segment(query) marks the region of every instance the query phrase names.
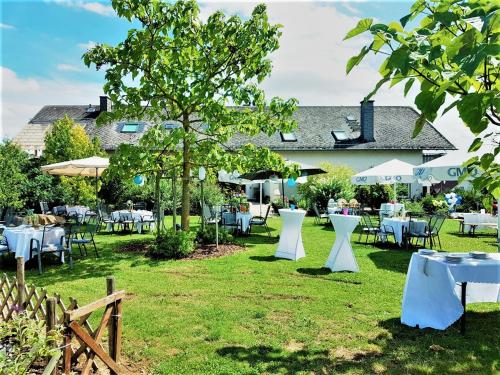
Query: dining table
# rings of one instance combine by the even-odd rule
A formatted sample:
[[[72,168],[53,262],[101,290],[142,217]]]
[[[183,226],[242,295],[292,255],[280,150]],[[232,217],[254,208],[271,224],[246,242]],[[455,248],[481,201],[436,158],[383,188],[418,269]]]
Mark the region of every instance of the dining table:
[[[119,222],[120,218],[120,213],[125,214],[130,214],[132,218],[135,227],[138,233],[141,234],[144,226],[150,226],[151,230],[154,230],[156,224],[154,221],[148,222],[143,221],[146,219],[151,219],[154,217],[152,211],[144,210],[118,210],[111,213],[111,219],[116,222]],[[107,230],[110,231],[112,230],[112,223],[107,223]]]
[[[278,211],[282,222],[282,226],[278,246],[274,256],[277,258],[281,258],[295,260],[305,257],[305,252],[302,240],[301,231],[302,225],[306,212],[306,211],[299,209],[279,209]]]
[[[404,235],[405,231],[409,229],[410,222],[409,218],[387,217],[382,219],[380,227],[381,229],[381,238],[384,243],[387,239],[387,234],[393,231],[395,240],[398,245],[402,246],[404,239]],[[424,220],[412,219],[413,225],[412,223],[413,230],[417,233],[424,233],[427,227],[428,222]]]
[[[224,222],[230,226],[239,223],[240,225],[240,229],[242,233],[248,233],[250,227],[250,223],[253,216],[250,212],[243,212],[239,211],[235,212],[228,212],[222,212],[222,218]]]
[[[15,258],[23,256],[26,263],[30,258],[30,247],[31,239],[36,239],[40,241],[44,238],[43,245],[56,245],[65,244],[65,232],[63,227],[51,227],[50,230],[46,231],[44,236],[44,232],[43,226],[37,228],[27,225],[22,225],[15,227],[5,227],[3,233],[3,234],[7,240],[8,245],[11,252],[15,253]]]
[[[461,318],[461,331],[465,332],[465,311],[467,303],[486,302],[500,302],[500,253],[487,253],[484,259],[475,259],[471,253],[454,253],[430,252],[426,250],[419,250],[419,252],[413,253],[409,265],[403,294],[401,322],[406,325],[413,327],[444,330]],[[461,258],[459,262],[449,260],[449,255]]]

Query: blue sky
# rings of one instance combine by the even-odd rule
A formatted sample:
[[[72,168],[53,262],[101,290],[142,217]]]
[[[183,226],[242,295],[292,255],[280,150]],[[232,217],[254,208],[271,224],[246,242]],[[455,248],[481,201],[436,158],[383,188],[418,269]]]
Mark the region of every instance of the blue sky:
[[[108,2],[71,0],[39,1],[16,1],[1,2],[0,40],[2,77],[2,127],[4,136],[14,136],[22,127],[45,104],[79,104],[98,103],[98,96],[102,94],[103,73],[85,67],[81,59],[83,53],[93,42],[115,44],[124,39],[127,31],[133,25],[115,15]],[[282,23],[284,27],[280,50],[272,56],[274,68],[272,76],[263,85],[269,96],[296,97],[303,105],[324,105],[345,104],[356,105],[371,89],[378,78],[377,72],[380,59],[370,58],[348,77],[345,76],[345,64],[348,58],[356,53],[367,40],[362,38],[343,42],[343,36],[360,18],[371,17],[386,22],[397,20],[408,13],[411,3],[406,1],[298,2],[273,1],[267,3],[271,22]],[[232,1],[220,2],[209,1],[200,4],[203,17],[219,9],[231,14],[249,15],[255,3]],[[375,99],[377,104],[412,105],[413,97],[402,99],[401,90],[397,88],[392,90],[383,90]],[[447,123],[457,120],[453,116],[446,119]]]

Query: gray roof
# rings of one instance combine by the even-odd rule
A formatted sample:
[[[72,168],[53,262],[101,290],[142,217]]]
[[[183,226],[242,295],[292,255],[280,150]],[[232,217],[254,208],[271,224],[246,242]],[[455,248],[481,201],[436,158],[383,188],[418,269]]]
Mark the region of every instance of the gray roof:
[[[237,135],[229,143],[229,147],[237,147],[247,143],[251,143],[277,151],[294,150],[308,150],[329,151],[350,149],[355,150],[451,150],[456,148],[444,136],[429,123],[422,130],[416,138],[412,138],[412,134],[415,123],[419,115],[413,108],[402,106],[374,106],[374,125],[375,142],[363,142],[360,138],[360,106],[300,106],[294,115],[298,125],[294,132],[297,138],[297,142],[283,142],[279,133],[269,137],[263,134],[252,137]],[[87,112],[88,105],[50,105],[42,108],[26,126],[33,124],[49,124],[67,115],[84,126],[90,136],[99,138],[104,149],[110,151],[114,150],[122,143],[136,143],[143,133],[128,134],[120,132],[119,123],[96,127],[95,120],[99,113],[99,105],[91,105],[97,110],[91,113]],[[344,130],[349,140],[337,142],[331,134],[332,130]],[[356,121],[346,122],[347,116],[353,116]],[[144,130],[148,129],[151,125],[145,123]]]
[[[233,138],[230,143],[234,147],[251,142],[277,151],[296,150],[308,150],[329,151],[342,149],[367,150],[446,150],[455,148],[434,126],[428,123],[416,138],[412,138],[413,129],[419,113],[410,107],[402,106],[374,106],[374,142],[363,142],[360,138],[360,106],[303,106],[298,108],[294,115],[298,125],[294,132],[297,138],[297,142],[282,142],[281,135],[277,133],[270,137],[262,134],[252,138],[240,135]],[[332,135],[332,130],[344,130],[349,140],[337,142]],[[356,121],[348,123],[347,116],[353,116]]]

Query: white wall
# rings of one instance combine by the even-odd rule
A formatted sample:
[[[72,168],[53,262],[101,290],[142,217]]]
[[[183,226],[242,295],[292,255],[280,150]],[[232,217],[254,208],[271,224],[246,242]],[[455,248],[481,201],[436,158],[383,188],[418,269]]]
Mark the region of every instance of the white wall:
[[[337,151],[283,151],[277,152],[286,159],[311,165],[316,166],[324,162],[328,162],[335,165],[343,165],[351,167],[357,173],[393,159],[398,159],[416,165],[422,164],[423,160],[422,151],[408,151],[396,150],[392,151],[384,150],[341,150]],[[268,195],[272,199],[278,196],[272,193],[277,189],[281,190],[281,183],[268,183],[264,183],[263,196]],[[420,184],[411,184],[411,196],[418,194],[423,190]],[[285,191],[287,196],[291,196],[296,194],[296,189],[285,186]],[[251,195],[250,190],[252,185],[248,185],[247,190],[247,194]]]

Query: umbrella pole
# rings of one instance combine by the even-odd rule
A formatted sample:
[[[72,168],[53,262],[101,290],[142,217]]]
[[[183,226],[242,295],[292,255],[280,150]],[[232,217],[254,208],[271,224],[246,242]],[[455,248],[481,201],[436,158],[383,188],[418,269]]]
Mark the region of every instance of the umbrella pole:
[[[281,182],[282,184],[282,198],[283,208],[285,208],[285,199],[284,184],[284,180],[283,177]]]
[[[263,182],[259,183],[260,191],[259,210],[259,214],[262,218],[262,187],[263,183],[261,183]]]
[[[96,205],[96,211],[97,213],[98,205],[98,168],[96,168],[95,181],[95,189]]]

